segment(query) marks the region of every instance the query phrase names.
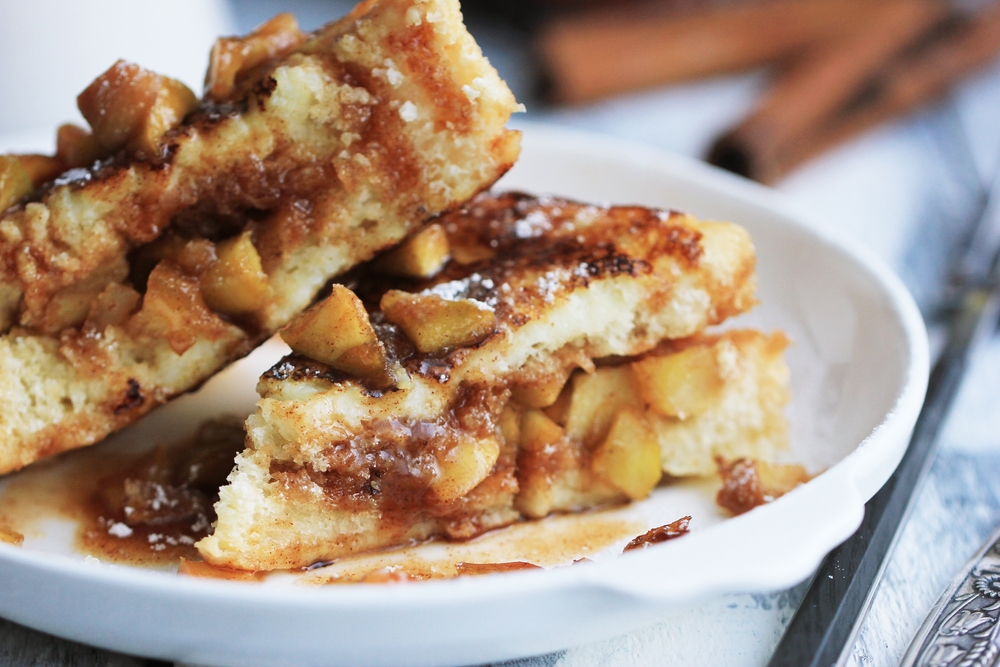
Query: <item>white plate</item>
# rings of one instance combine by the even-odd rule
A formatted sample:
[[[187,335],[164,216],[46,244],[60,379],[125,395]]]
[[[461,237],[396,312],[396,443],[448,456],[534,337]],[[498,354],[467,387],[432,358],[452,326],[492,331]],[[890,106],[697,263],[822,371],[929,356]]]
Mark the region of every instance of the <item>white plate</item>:
[[[726,593],[781,589],[805,579],[829,550],[849,536],[861,521],[863,505],[888,478],[903,453],[926,389],[928,356],[924,325],[907,291],[888,269],[864,252],[803,227],[776,193],[686,159],[586,134],[526,124],[522,159],[500,185],[600,202],[635,203],[687,210],[702,217],[735,220],[750,229],[758,249],[761,307],[733,324],[785,329],[796,342],[789,352],[795,397],[790,409],[794,446],[788,456],[823,474],[777,501],[736,518],[724,519],[698,484],[662,487],[650,499],[627,510],[653,524],[694,513],[693,532],[685,538],[619,557],[620,542],[594,556],[595,564],[408,585],[296,586],[280,581],[263,585],[194,579],[126,566],[88,565],[69,545],[65,526],[49,526],[17,548],[0,543],[0,615],[23,624],[76,640],[121,651],[198,664],[239,665],[462,665],[542,653],[618,634],[648,624],[681,607]],[[119,444],[173,438],[213,412],[250,409],[256,375],[276,353],[265,349],[206,385],[198,394],[180,399],[114,439]]]

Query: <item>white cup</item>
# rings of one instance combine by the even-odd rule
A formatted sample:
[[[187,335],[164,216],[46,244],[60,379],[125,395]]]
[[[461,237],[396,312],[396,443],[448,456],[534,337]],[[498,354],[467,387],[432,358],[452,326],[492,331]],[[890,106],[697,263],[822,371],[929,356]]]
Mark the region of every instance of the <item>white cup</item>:
[[[120,58],[136,63],[157,73],[180,79],[200,96],[212,42],[221,34],[232,34],[234,24],[226,0],[0,0],[0,135],[51,130],[53,138],[57,125],[66,122],[83,122],[76,108],[76,96],[94,79]]]

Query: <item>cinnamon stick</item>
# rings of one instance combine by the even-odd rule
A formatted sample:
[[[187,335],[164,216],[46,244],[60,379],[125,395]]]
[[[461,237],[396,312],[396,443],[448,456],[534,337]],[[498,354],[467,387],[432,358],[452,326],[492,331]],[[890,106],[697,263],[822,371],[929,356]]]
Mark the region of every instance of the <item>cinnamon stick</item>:
[[[944,20],[949,11],[948,6],[937,0],[895,0],[876,7],[864,25],[852,32],[818,45],[805,54],[779,76],[754,112],[738,126],[718,140],[710,151],[709,162],[764,182],[773,181],[786,170],[785,158],[797,150],[795,145],[858,93],[870,78],[906,47]]]
[[[953,16],[941,34],[871,69],[866,76],[855,80],[842,79],[838,88],[820,105],[807,97],[815,88],[802,83],[809,75],[804,62],[777,84],[756,113],[717,141],[708,155],[710,162],[766,183],[776,180],[810,158],[881,123],[901,115],[941,96],[959,79],[989,62],[1000,54],[1000,4],[994,3],[976,16],[960,20]],[[869,39],[884,39],[887,33],[874,28],[869,33]],[[816,78],[827,64],[810,60]],[[830,51],[830,60],[841,57]]]
[[[608,8],[557,17],[537,30],[535,46],[549,81],[548,95],[557,102],[575,103],[642,88],[749,68],[789,57],[815,42],[853,31],[869,22],[869,16],[887,0],[775,0],[767,2],[719,7],[680,13],[650,8]]]
[[[948,35],[907,57],[901,59],[874,80],[866,95],[867,103],[851,107],[808,135],[778,158],[774,173],[781,175],[813,157],[880,124],[905,114],[944,95],[958,80],[1000,57],[1000,4],[994,2],[982,15],[959,26]]]

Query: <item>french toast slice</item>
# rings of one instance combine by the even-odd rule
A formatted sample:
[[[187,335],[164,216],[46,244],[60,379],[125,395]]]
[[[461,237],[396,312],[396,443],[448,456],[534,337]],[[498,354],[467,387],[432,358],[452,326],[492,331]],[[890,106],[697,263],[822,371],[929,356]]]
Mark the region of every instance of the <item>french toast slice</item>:
[[[287,15],[278,17],[244,39],[220,39],[212,53],[205,100],[199,102],[180,84],[127,63],[117,63],[80,96],[80,104],[94,131],[61,127],[58,157],[0,158],[0,247],[0,475],[45,456],[98,441],[176,395],[192,389],[261,342],[309,304],[326,281],[399,241],[430,217],[456,207],[489,186],[517,160],[520,134],[503,126],[519,105],[463,26],[458,0],[365,0],[346,17],[306,36]],[[76,163],[76,167],[49,181],[35,179],[34,192],[8,206],[33,186],[24,175]]]
[[[558,511],[572,512],[619,500],[643,498],[660,479],[659,471],[674,478],[715,474],[718,460],[729,461],[746,458],[769,460],[788,443],[788,424],[782,412],[789,399],[789,372],[782,355],[789,341],[782,333],[765,334],[751,330],[733,330],[718,334],[700,334],[677,341],[665,341],[649,353],[596,368],[593,372],[575,371],[555,404],[521,422],[534,430],[522,434],[517,464],[518,494],[515,507],[527,518],[539,518]]]
[[[724,419],[732,408],[726,401],[741,380],[755,381],[759,365],[781,380],[780,342],[757,345],[759,334],[726,334],[716,339],[690,337],[755,305],[755,253],[747,232],[731,223],[701,222],[679,213],[632,207],[601,208],[562,200],[511,194],[479,196],[344,280],[346,285],[335,285],[329,297],[289,325],[281,334],[294,352],[261,377],[258,408],[247,422],[247,447],[220,493],[214,532],[196,544],[203,557],[212,564],[254,570],[299,567],[349,554],[439,536],[463,539],[516,520],[570,507],[555,501],[543,510],[524,493],[545,496],[540,479],[587,475],[585,483],[561,484],[581,499],[592,487],[600,489],[571,509],[641,496],[618,472],[633,465],[606,454],[599,474],[592,463],[601,444],[590,437],[571,442],[557,412],[565,408],[576,377],[590,377],[656,356],[683,354],[684,349],[705,348],[728,363],[696,406],[701,420]],[[757,426],[747,422],[692,456],[696,469],[715,450],[748,455],[781,443],[781,427],[772,428],[773,442],[744,437]],[[639,456],[647,494],[661,475],[660,445],[656,441]],[[759,404],[768,419],[781,420],[782,400]],[[768,344],[778,353],[755,359]],[[562,461],[555,454],[570,449],[577,454]],[[682,423],[694,413],[662,418]],[[665,450],[672,439],[664,427]]]

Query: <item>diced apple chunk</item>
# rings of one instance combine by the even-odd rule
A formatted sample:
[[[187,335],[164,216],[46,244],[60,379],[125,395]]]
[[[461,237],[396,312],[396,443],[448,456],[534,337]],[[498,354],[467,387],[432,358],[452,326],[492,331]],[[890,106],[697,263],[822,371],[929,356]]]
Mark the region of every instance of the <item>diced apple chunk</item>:
[[[775,464],[747,458],[728,463],[716,460],[723,483],[717,495],[717,503],[735,514],[742,514],[758,506],[772,501],[811,479],[806,470],[800,465]]]
[[[62,161],[56,157],[38,154],[21,154],[16,156],[27,173],[35,189],[46,183],[53,180],[67,168]]]
[[[173,235],[159,237],[155,243],[163,241],[163,245],[158,248],[153,248],[154,252],[162,252],[160,259],[171,259],[188,274],[201,276],[209,271],[211,267],[216,266],[221,258],[217,251],[223,249],[215,246],[210,240],[198,237],[187,239]],[[255,262],[252,257],[242,258],[242,262],[249,265],[250,270],[261,265],[259,258]],[[249,253],[257,253],[251,243]],[[232,264],[234,258],[230,258]]]
[[[529,408],[545,408],[553,405],[559,398],[566,383],[567,378],[564,373],[555,372],[546,374],[526,380],[513,383],[511,387],[513,400],[522,406]]]
[[[387,374],[387,362],[384,349],[378,340],[368,315],[360,299],[349,289],[342,285],[334,285],[331,295],[302,314],[281,330],[281,337],[295,352],[357,376],[368,379],[384,379]]]
[[[206,96],[217,101],[225,99],[232,93],[241,74],[261,65],[273,58],[280,57],[298,46],[305,38],[292,14],[284,13],[276,16],[260,26],[252,33],[244,37],[225,37],[217,39],[210,54],[209,70],[206,77]]]
[[[390,290],[383,296],[380,306],[387,320],[401,327],[420,352],[425,353],[439,352],[451,348],[475,345],[492,335],[496,329],[496,317],[493,309],[481,302],[471,299],[466,299],[451,301],[434,294],[413,294],[397,290]]]
[[[520,448],[530,451],[540,450],[559,441],[566,435],[566,431],[540,410],[527,410],[522,417],[520,427]]]
[[[57,129],[56,155],[68,168],[77,168],[90,166],[102,157],[102,148],[96,137],[89,131],[74,124],[64,124]]]
[[[0,542],[2,542],[18,546],[22,544],[24,540],[24,536],[19,532],[0,523]]]
[[[476,243],[452,243],[449,250],[451,256],[454,261],[463,266],[490,259],[495,256],[496,251],[487,246]]]
[[[29,173],[16,156],[0,155],[0,212],[14,204],[27,195],[33,190],[33,184]]]
[[[135,151],[139,151],[151,156],[158,154],[161,140],[165,134],[179,126],[186,115],[197,107],[198,101],[194,93],[181,82],[165,77],[161,77],[163,83],[159,89],[147,116],[141,125],[138,133],[129,144],[128,149]]]
[[[784,464],[770,463],[763,461],[756,461],[757,472],[766,500],[770,501],[787,493],[802,484],[809,481],[811,477],[802,466],[794,464]]]
[[[544,412],[557,423],[565,427],[567,425],[568,417],[572,401],[573,390],[575,385],[575,377],[582,374],[586,371],[578,370],[569,376],[568,382],[565,382],[559,395],[554,402],[544,408]]]
[[[443,228],[437,224],[432,224],[412,236],[395,248],[383,255],[376,263],[376,268],[388,274],[405,277],[426,279],[434,276],[442,269],[449,257],[449,248],[447,236]]]
[[[91,304],[87,320],[88,325],[96,331],[103,331],[107,326],[123,324],[138,308],[142,296],[130,287],[117,283],[110,283],[94,300]]]
[[[119,261],[111,263],[82,280],[65,288],[54,295],[46,307],[42,328],[46,333],[55,334],[69,327],[80,325],[86,320],[97,297],[112,283],[120,283],[128,276],[128,263],[122,257]]]
[[[186,274],[171,260],[162,260],[149,275],[141,309],[125,324],[135,335],[166,339],[172,350],[179,355],[183,354],[202,338],[209,340],[217,340],[224,335],[228,327],[217,315],[210,311],[204,301],[197,279]]]
[[[633,500],[646,498],[662,477],[659,445],[647,422],[641,413],[633,408],[627,408],[619,412],[613,423],[607,437],[593,453],[592,469],[596,475],[615,486]]]
[[[517,459],[519,492],[516,499],[517,508],[525,517],[540,518],[550,513],[555,506],[556,482],[555,476],[562,467],[572,446],[566,438],[565,430],[540,410],[526,410],[521,418],[519,440],[519,450]]]
[[[673,354],[647,357],[631,365],[640,392],[647,403],[662,415],[683,420],[700,415],[715,403],[724,385],[714,347],[698,345]]]
[[[266,275],[262,269],[261,259],[247,231],[240,235],[220,242],[216,248],[217,260],[209,265],[202,276],[202,292],[206,302],[211,309],[217,312],[233,316],[254,312],[265,304],[270,294],[270,290]]]
[[[510,445],[516,446],[520,443],[521,417],[521,413],[517,410],[508,405],[503,410],[498,420],[498,425],[502,436],[505,442]]]
[[[183,83],[151,72],[137,65],[119,60],[78,96],[78,107],[92,128],[94,136],[105,154],[114,153],[124,148],[134,152],[141,151],[150,157],[159,154],[159,143],[165,133],[177,127],[186,115],[197,106],[197,98]]]
[[[430,492],[435,502],[446,503],[466,495],[488,476],[499,457],[500,446],[495,438],[474,439],[470,438],[461,440],[437,460],[438,473],[431,481]]]
[[[566,430],[570,437],[591,447],[604,440],[616,416],[624,407],[641,403],[635,392],[633,379],[627,366],[602,367],[590,374],[579,373],[573,376],[572,393],[568,414],[566,418]]]
[[[373,380],[382,385],[390,384],[394,380],[387,369],[387,360],[384,348],[378,340],[350,348],[342,354],[332,366],[354,376]]]

